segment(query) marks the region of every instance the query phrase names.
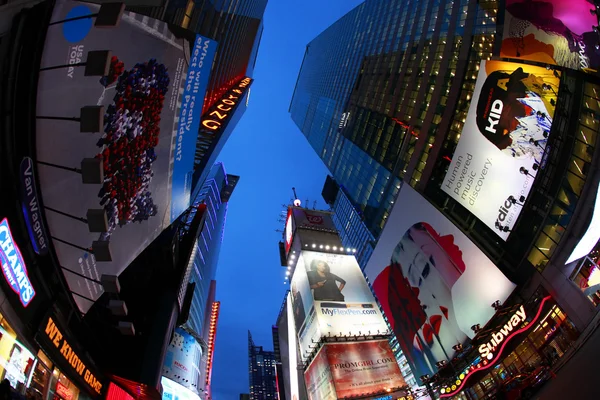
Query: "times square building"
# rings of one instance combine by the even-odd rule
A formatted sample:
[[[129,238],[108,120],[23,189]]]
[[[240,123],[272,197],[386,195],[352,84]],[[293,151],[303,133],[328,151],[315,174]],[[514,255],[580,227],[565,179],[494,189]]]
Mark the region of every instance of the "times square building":
[[[2,7],[0,38],[1,85],[0,150],[0,261],[3,273],[0,282],[0,380],[7,379],[16,395],[38,400],[133,399],[158,399],[178,396],[199,397],[175,382],[161,385],[162,370],[174,329],[188,321],[195,284],[188,285],[206,215],[204,204],[190,204],[191,196],[202,198],[201,176],[209,175],[214,158],[245,109],[251,78],[238,76],[242,67],[234,59],[224,71],[217,68],[223,87],[211,82],[211,102],[203,105],[218,42],[183,29],[128,11],[119,2],[102,5],[59,0],[55,1],[14,2]],[[209,113],[218,107],[226,117],[218,122],[202,117],[203,106]],[[225,202],[238,178],[232,178],[218,193]],[[253,43],[243,52],[246,62],[253,65],[257,44]],[[220,128],[202,132],[202,143],[197,146],[198,131],[218,123]],[[116,117],[129,113],[131,119]],[[219,309],[213,311],[214,324]],[[189,110],[189,118],[180,118]]]
[[[323,195],[331,205],[342,195],[349,199],[376,240],[383,241],[393,210],[405,209],[409,214],[416,204],[403,202],[413,191],[433,205],[440,220],[449,220],[458,230],[454,237],[464,234],[517,288],[502,302],[490,301],[491,317],[473,325],[470,339],[436,360],[421,381],[435,389],[438,396],[477,399],[493,392],[506,378],[545,361],[555,365],[587,336],[596,325],[599,301],[596,206],[599,185],[597,140],[600,116],[597,37],[592,27],[598,25],[592,2],[539,2],[555,13],[550,16],[564,31],[553,31],[550,39],[541,39],[542,23],[518,1],[366,1],[322,32],[308,44],[290,107],[291,117],[329,169],[338,188]],[[477,113],[487,112],[482,124],[496,124],[493,91],[486,80],[499,68],[507,71],[506,79],[519,68],[544,80],[535,83],[538,98],[547,105],[536,117],[553,116],[539,138],[525,137],[534,160],[496,174],[490,171],[482,173],[504,197],[482,200],[479,208],[469,206],[469,196],[459,199],[467,181],[463,173],[462,188],[454,191],[464,169],[479,165],[478,176],[486,168],[484,159],[492,154],[487,146],[469,144]],[[523,306],[525,330],[492,344],[494,336]],[[573,34],[559,18],[569,13],[569,6],[585,24],[584,33]],[[491,359],[483,359],[479,347],[497,345]],[[371,261],[361,265],[373,285],[376,278]],[[556,40],[551,47],[531,48],[532,41]],[[522,159],[523,154],[512,150],[513,161]],[[478,177],[467,183],[471,187],[478,185]]]

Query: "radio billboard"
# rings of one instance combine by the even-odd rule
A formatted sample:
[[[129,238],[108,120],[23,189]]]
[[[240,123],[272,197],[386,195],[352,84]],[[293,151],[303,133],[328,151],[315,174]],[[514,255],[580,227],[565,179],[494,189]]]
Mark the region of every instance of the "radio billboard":
[[[478,218],[503,239],[507,239],[521,211],[522,203],[529,193],[538,170],[545,165],[544,153],[551,127],[555,108],[559,79],[548,69],[522,64],[494,61],[482,61],[469,111],[461,136],[441,188]],[[549,91],[542,88],[554,88]]]
[[[598,36],[593,27],[598,25],[598,16],[589,12],[596,9],[594,5],[590,0],[573,0],[569,1],[559,0],[506,0],[505,7],[504,33],[500,53],[500,57],[517,58],[591,72],[597,71],[600,65],[600,57],[595,47],[598,42]]]
[[[404,185],[399,194],[392,212],[365,270],[371,281],[376,295],[408,360],[415,377],[435,373],[437,362],[451,358],[454,354],[453,346],[465,342],[474,336],[471,326],[478,324],[482,326],[495,314],[491,304],[497,301],[504,302],[516,286],[451,222],[408,185]]]
[[[102,292],[102,287],[96,283],[102,274],[117,275],[176,218],[189,206],[195,146],[201,111],[217,43],[183,30],[171,31],[167,24],[126,11],[117,27],[102,29],[93,27],[93,18],[77,18],[98,12],[98,5],[66,0],[57,0],[50,22],[58,22],[48,28],[41,66],[47,68],[84,62],[90,50],[110,50],[112,55],[109,74],[101,78],[84,76],[84,66],[40,70],[37,99],[36,152],[41,194],[54,247],[67,281],[81,312],[85,314]],[[81,175],[55,166],[78,168],[84,158],[102,159],[104,179],[101,185],[83,184]],[[79,115],[82,106],[104,106],[100,133],[80,133],[80,125],[72,118]],[[108,230],[102,234],[92,233],[80,218],[93,209],[104,209]],[[94,255],[87,251],[93,241],[110,242],[111,262],[105,262],[98,269]],[[73,18],[71,22],[57,23],[63,20]]]
[[[354,256],[308,251],[302,251],[292,281],[292,300],[294,308],[294,316],[299,335],[300,349],[303,359],[307,358],[311,351],[309,347],[312,343],[312,339],[318,341],[319,337],[327,335],[360,335],[384,333],[388,329],[379,309]]]

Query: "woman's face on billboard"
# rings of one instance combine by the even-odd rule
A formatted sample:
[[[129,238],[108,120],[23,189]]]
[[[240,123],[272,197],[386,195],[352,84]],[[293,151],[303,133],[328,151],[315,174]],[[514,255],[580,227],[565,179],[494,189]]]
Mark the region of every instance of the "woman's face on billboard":
[[[427,231],[411,227],[394,250],[392,260],[401,266],[403,275],[407,278],[411,286],[419,289],[419,299],[429,317],[433,315],[443,315],[448,308],[452,306],[451,288],[445,284],[440,273],[441,269],[456,269],[446,253]]]

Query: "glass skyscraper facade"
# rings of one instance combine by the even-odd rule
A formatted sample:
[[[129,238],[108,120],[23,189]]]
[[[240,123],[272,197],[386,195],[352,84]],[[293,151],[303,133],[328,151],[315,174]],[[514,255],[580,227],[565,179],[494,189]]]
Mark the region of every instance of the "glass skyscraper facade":
[[[495,31],[497,1],[427,1],[401,0],[389,1],[367,0],[340,19],[308,44],[290,107],[291,116],[338,182],[346,188],[349,197],[364,213],[365,223],[375,237],[379,235],[403,181],[418,187],[426,171],[430,177],[432,168],[424,170],[433,147],[438,151],[450,152],[456,145],[473,89],[480,61],[491,57]],[[451,133],[446,135],[447,130],[439,128],[451,126]]]
[[[249,371],[250,400],[263,400],[278,399],[276,379],[276,366],[277,364],[275,352],[264,350],[262,346],[255,345],[249,330],[248,332],[248,349]]]

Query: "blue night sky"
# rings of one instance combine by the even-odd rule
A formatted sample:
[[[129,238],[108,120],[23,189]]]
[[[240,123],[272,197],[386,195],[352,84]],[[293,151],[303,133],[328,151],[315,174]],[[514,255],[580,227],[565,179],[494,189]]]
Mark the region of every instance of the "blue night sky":
[[[213,398],[229,400],[249,391],[248,376],[247,331],[251,331],[256,344],[272,350],[271,326],[275,323],[288,285],[284,285],[285,268],[280,266],[278,246],[282,234],[275,229],[283,229],[283,222],[277,222],[283,204],[290,204],[293,185],[304,204],[308,198],[311,208],[317,200],[317,208],[326,209],[321,192],[327,173],[326,168],[291,119],[288,110],[294,87],[304,54],[306,44],[339,18],[362,2],[362,0],[307,0],[300,2],[289,0],[270,0],[264,16],[264,30],[257,60],[248,108],[220,156],[227,172],[242,176],[230,200],[217,277],[217,300],[221,300],[221,312],[217,330],[215,358],[212,377]]]

